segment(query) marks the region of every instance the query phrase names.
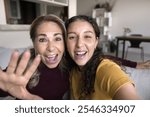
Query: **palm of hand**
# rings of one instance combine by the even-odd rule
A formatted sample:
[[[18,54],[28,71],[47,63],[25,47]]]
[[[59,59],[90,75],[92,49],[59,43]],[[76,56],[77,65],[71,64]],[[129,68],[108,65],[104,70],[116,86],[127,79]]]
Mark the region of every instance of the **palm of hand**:
[[[28,79],[30,78],[26,78],[23,76],[18,76],[15,74],[8,74],[4,72],[3,73],[2,78],[4,79],[1,79],[0,84],[1,89],[2,89],[15,97],[19,98],[20,99],[25,99],[25,97],[30,93],[26,90],[26,86],[29,80]]]
[[[30,58],[30,54],[28,50],[27,52],[24,53],[18,65],[17,66],[18,57],[19,59],[19,54],[18,52],[14,52],[11,57],[10,62],[8,66],[7,71],[5,72],[0,69],[0,88],[5,91],[12,95],[13,96],[20,99],[30,99],[30,97],[33,97],[34,99],[34,95],[30,94],[27,90],[26,87],[29,80],[32,75],[36,69],[38,65],[40,62],[40,58],[41,57],[37,56],[27,70],[26,71],[27,64]]]

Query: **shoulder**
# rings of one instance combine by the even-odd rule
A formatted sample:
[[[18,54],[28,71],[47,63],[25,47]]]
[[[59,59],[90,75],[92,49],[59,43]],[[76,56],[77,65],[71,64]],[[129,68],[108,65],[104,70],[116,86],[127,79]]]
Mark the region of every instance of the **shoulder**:
[[[97,68],[97,73],[99,70],[103,70],[107,69],[108,70],[113,68],[120,69],[122,68],[117,64],[111,60],[107,59],[103,59],[100,64],[99,64]]]
[[[103,59],[105,60],[102,60],[97,69],[96,74],[96,81],[98,85],[99,86],[100,86],[102,90],[108,91],[111,96],[114,95],[115,92],[122,86],[126,83],[129,82],[131,82],[131,80],[130,80],[128,75],[124,72],[120,66],[114,62],[108,59]]]
[[[96,73],[96,76],[101,78],[105,76],[105,77],[112,78],[127,77],[127,75],[120,66],[116,63],[108,59],[103,59],[99,65],[98,65]]]

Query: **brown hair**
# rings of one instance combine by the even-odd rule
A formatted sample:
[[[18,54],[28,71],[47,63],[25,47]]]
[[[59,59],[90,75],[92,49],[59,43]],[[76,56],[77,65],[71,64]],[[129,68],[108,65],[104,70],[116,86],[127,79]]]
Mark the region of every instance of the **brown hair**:
[[[63,37],[65,40],[66,36],[66,29],[64,25],[64,22],[58,17],[54,15],[50,14],[51,15],[46,15],[37,17],[32,23],[30,29],[30,37],[32,40],[32,42],[34,42],[36,35],[38,27],[39,26],[43,23],[46,22],[51,22],[49,21],[57,23],[61,29],[63,33]]]

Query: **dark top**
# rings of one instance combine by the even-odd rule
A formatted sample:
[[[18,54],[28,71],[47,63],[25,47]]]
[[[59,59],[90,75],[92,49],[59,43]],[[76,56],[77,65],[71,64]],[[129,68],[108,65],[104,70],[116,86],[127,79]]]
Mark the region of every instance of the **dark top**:
[[[43,64],[38,68],[38,69],[40,73],[40,80],[37,86],[32,88],[33,89],[27,89],[33,94],[35,94],[41,97],[46,100],[61,100],[66,92],[69,90],[69,74],[66,72],[61,72],[61,71],[58,67],[53,69],[51,69],[47,67]],[[0,91],[0,97],[8,96],[9,94],[1,90]]]

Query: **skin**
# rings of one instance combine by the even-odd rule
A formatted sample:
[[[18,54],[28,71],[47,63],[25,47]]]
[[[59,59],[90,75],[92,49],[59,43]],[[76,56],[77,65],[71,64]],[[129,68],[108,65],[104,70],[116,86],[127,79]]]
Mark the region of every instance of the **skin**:
[[[94,31],[92,27],[88,22],[82,21],[76,21],[78,22],[71,23],[71,24],[68,29],[68,30],[67,47],[69,51],[69,53],[71,57],[76,63],[77,64],[81,67],[85,65],[89,60],[92,56],[95,49],[98,43],[98,38],[97,40],[94,32]]]
[[[46,22],[42,24],[38,27],[37,31],[37,35],[34,43],[34,47],[37,53],[41,55],[42,62],[49,68],[53,68],[57,67],[60,62],[64,52],[64,46],[63,35],[61,30],[58,25],[59,24],[57,24],[53,22]]]
[[[34,48],[37,54],[36,58],[34,60],[25,73],[24,72],[27,66],[28,62],[30,58],[30,52],[28,51],[25,52],[22,57],[18,65],[17,64],[18,59],[19,57],[19,53],[16,51],[13,52],[6,72],[1,69],[0,70],[0,89],[1,89],[7,92],[13,96],[20,99],[31,99],[29,100],[38,99],[42,99],[42,98],[36,95],[34,95],[28,92],[26,88],[27,84],[33,73],[34,73],[38,66],[41,60],[48,68],[53,68],[57,67],[63,55],[64,51],[64,45],[63,36],[62,32],[60,28],[56,23],[52,22],[44,22],[46,23],[42,23],[38,28],[36,33],[37,35],[35,40],[33,44],[34,46]]]
[[[93,28],[89,23],[85,21],[78,20],[70,24],[67,30],[68,30],[68,37],[66,41],[67,45],[67,48],[69,53],[71,57],[80,68],[82,68],[89,60],[93,55],[95,49],[98,43],[98,42],[95,35]],[[126,83],[126,84],[119,88],[115,94],[113,98],[114,100],[123,99],[139,99],[138,95],[137,94],[134,85],[130,83]]]
[[[11,58],[6,72],[3,72],[1,68],[0,71],[0,89],[1,89],[7,92],[15,97],[19,98],[20,99],[41,99],[40,97],[29,93],[26,89],[26,86],[29,80],[33,73],[36,69],[39,64],[41,59],[39,55],[37,56],[36,57],[28,69],[23,75],[23,71],[24,72],[27,65],[27,63],[30,57],[30,52],[28,51],[25,52],[22,57],[21,62],[20,60],[18,67],[17,65],[17,61],[19,57],[19,53],[16,51],[14,51],[11,56]]]
[[[150,69],[150,60],[146,60],[148,61],[142,62],[137,63],[137,64],[136,68],[139,69]]]

